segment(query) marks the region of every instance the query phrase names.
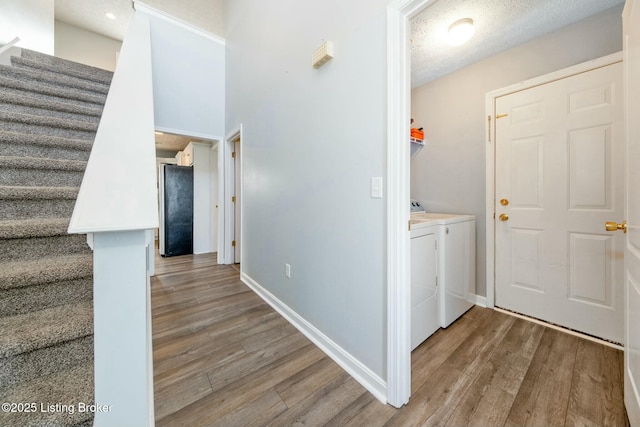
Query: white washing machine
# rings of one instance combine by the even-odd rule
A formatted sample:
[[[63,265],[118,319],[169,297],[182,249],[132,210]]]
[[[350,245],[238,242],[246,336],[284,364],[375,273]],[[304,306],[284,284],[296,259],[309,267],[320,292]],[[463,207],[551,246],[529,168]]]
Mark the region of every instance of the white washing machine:
[[[411,218],[417,220],[421,219],[435,221],[438,225],[439,230],[438,237],[438,282],[440,290],[439,295],[439,312],[440,326],[446,328],[474,305],[475,291],[475,241],[475,217],[474,215],[416,212],[412,212]]]
[[[437,243],[439,232],[439,226],[436,220],[424,218],[415,218],[412,213],[410,224],[411,280],[411,350],[413,350],[436,331],[440,328],[439,309],[439,297],[437,281],[438,258],[437,249]]]

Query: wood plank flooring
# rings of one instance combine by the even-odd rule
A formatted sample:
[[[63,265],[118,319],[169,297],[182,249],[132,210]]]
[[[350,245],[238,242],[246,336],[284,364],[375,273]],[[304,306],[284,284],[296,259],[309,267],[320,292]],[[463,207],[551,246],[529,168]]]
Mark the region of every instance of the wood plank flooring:
[[[164,258],[156,257],[156,276],[152,278],[152,300],[156,426],[165,426],[416,426],[628,426],[622,399],[622,352],[492,310],[475,307],[448,328],[439,330],[412,353],[412,398],[401,410],[382,404],[242,283],[235,266],[217,266],[215,254]]]

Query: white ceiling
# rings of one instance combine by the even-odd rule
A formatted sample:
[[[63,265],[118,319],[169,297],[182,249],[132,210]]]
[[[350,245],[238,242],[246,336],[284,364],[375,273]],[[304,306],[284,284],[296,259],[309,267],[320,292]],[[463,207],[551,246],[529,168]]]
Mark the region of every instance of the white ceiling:
[[[412,86],[416,87],[510,48],[578,21],[624,2],[624,0],[438,0],[412,20],[411,44]],[[473,38],[464,45],[455,47],[448,45],[445,38],[449,25],[462,18],[470,18],[474,20],[475,33]]]
[[[132,0],[55,0],[55,18],[60,21],[68,23],[106,36],[117,40],[122,41],[133,10]],[[144,4],[161,11],[193,26],[213,34],[224,37],[223,13],[223,0],[143,0]],[[114,20],[107,19],[104,12],[113,12],[118,19]]]

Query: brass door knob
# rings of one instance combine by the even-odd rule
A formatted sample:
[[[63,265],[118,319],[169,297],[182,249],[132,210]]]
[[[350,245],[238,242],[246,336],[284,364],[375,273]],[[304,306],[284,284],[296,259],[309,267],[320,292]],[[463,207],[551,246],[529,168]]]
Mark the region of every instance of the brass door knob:
[[[624,233],[627,233],[627,227],[626,220],[619,224],[617,222],[609,221],[605,223],[605,227],[606,231],[612,231],[623,230]]]
[[[503,206],[507,206],[509,203],[508,199],[504,199],[504,198],[500,200],[500,204]]]
[[[507,221],[509,220],[509,216],[507,214],[503,213],[499,215],[499,219],[502,221]]]

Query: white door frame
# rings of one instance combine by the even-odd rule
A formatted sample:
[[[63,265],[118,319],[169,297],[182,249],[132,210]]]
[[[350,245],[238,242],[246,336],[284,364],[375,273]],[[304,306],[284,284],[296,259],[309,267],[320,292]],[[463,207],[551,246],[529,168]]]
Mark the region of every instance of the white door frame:
[[[622,52],[612,54],[547,74],[487,93],[485,97],[485,108],[487,117],[485,133],[487,137],[486,154],[486,289],[487,293],[486,304],[487,308],[494,308],[495,304],[495,165],[495,106],[496,98],[572,76],[616,63],[621,62],[623,57]]]
[[[638,97],[640,86],[637,72],[640,68],[640,56],[638,52],[639,40],[640,35],[636,29],[640,18],[640,2],[631,0],[627,0],[623,12],[623,38],[624,60],[623,68],[625,141],[626,145],[626,183],[625,218],[628,223],[629,230],[626,236],[625,243],[625,336],[624,373],[624,401],[630,425],[635,426],[640,425],[640,395],[637,375],[638,333],[637,325],[638,313],[638,265],[637,232],[638,226],[637,197],[630,197],[637,188],[637,155],[640,142],[639,138],[640,132],[636,117],[640,104]]]
[[[224,143],[219,144],[218,166],[220,179],[219,184],[218,249],[218,264],[235,264],[235,259],[232,244],[235,232],[235,211],[234,204],[230,201],[234,191],[233,184],[235,179],[234,159],[231,157],[234,150],[235,141],[242,140],[242,124],[225,138]],[[242,205],[241,200],[239,205],[241,222],[240,226],[242,229]],[[242,163],[240,163],[240,177],[242,177]],[[234,186],[241,188],[241,181]],[[242,150],[242,144],[240,144],[240,150]]]
[[[387,8],[387,135],[386,157],[387,195],[386,201],[387,277],[387,403],[399,407],[409,402],[411,387],[410,308],[410,260],[408,223],[409,219],[410,180],[409,169],[410,152],[409,139],[411,87],[410,66],[410,20],[425,8],[437,0],[395,0]]]

